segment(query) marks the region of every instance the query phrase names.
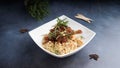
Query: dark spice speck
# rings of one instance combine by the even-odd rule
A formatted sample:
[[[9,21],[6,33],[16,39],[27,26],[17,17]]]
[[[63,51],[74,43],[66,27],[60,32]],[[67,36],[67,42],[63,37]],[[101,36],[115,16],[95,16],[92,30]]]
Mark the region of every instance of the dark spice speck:
[[[90,59],[93,59],[97,61],[99,57],[97,54],[91,54],[89,55]]]
[[[23,28],[25,29],[20,29],[20,33],[24,33],[29,31],[30,30]]]

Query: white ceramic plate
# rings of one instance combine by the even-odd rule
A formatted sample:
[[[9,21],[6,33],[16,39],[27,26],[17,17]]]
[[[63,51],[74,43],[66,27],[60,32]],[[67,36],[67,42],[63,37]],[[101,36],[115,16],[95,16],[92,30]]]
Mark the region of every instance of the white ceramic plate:
[[[83,42],[84,44],[78,48],[71,52],[64,55],[57,55],[47,50],[42,47],[42,42],[43,36],[44,34],[48,34],[50,29],[57,23],[56,20],[58,19],[55,19],[51,21],[50,21],[47,23],[43,24],[43,25],[36,28],[30,31],[29,34],[33,40],[42,50],[51,55],[56,57],[61,58],[69,56],[77,52],[87,45],[93,38],[96,34],[95,32],[91,30],[77,22],[64,15],[63,15],[58,18],[63,19],[65,19],[65,17],[68,22],[69,20],[68,25],[69,26],[74,30],[76,30],[81,29],[82,31],[82,36],[84,37]]]

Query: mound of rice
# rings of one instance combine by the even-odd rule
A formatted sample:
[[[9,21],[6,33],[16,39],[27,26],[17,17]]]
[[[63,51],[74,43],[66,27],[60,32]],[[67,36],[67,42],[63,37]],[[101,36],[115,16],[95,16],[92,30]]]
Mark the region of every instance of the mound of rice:
[[[83,43],[81,39],[79,38],[77,38],[73,37],[73,38],[64,43],[54,42],[56,43],[54,43],[50,41],[46,42],[48,43],[43,44],[43,47],[49,51],[54,53],[58,55],[61,55],[69,53],[74,50],[81,46]],[[44,40],[43,39],[43,41],[44,41]]]

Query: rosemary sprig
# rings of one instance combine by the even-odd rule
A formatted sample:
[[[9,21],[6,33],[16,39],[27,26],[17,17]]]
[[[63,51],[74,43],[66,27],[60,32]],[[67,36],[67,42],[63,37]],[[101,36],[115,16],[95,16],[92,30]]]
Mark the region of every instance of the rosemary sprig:
[[[48,0],[25,0],[25,6],[30,15],[38,20],[40,20],[44,18],[44,17],[48,15]]]
[[[57,19],[57,25],[55,26],[67,26],[68,21],[64,21],[66,20],[66,18],[62,20],[58,18]]]

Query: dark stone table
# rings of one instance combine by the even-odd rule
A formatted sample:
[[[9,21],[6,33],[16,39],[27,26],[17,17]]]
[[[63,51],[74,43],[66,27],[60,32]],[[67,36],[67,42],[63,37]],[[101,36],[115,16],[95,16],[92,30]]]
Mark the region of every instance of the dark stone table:
[[[65,0],[53,1],[53,0],[50,2],[49,11],[50,11],[49,15],[44,18],[43,20],[39,21],[38,21],[30,16],[26,11],[24,5],[23,0],[19,1],[10,2],[12,1],[4,2],[0,1],[0,68],[120,68],[120,20],[120,2],[118,1],[110,1],[92,0],[88,1],[80,0],[69,0],[63,1]],[[97,33],[95,37],[87,46],[77,53],[69,57],[68,57],[61,59],[53,57],[49,55],[40,49],[33,41],[28,34],[29,33],[21,33],[18,31],[22,28],[26,28],[30,30],[31,30],[53,19],[62,15],[66,15],[71,18],[96,32]],[[90,24],[78,19],[74,17],[77,13],[81,13],[88,17],[93,18],[94,22]],[[99,57],[98,61],[92,60],[89,59],[89,54],[94,54],[94,53],[99,55]]]

